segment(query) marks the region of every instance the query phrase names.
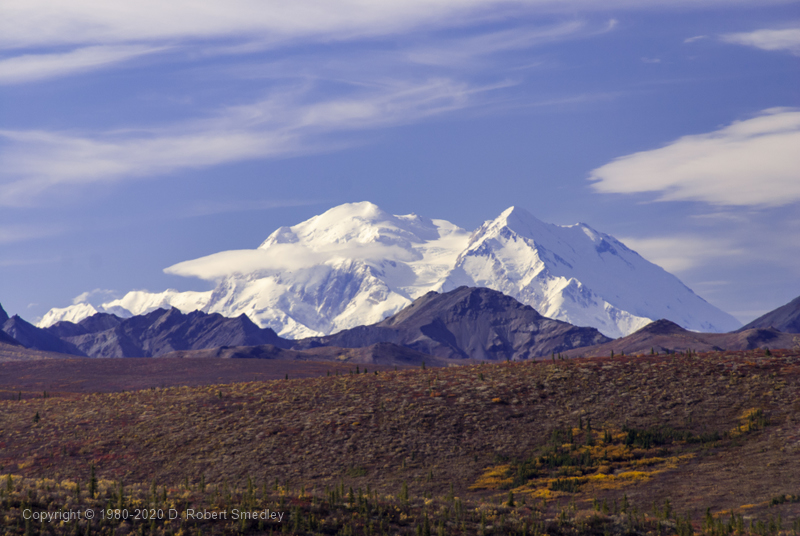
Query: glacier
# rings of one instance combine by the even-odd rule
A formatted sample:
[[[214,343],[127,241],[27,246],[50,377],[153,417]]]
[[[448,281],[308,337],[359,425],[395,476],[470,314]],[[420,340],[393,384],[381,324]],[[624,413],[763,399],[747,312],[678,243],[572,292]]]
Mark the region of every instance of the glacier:
[[[50,310],[37,325],[44,328],[61,320],[76,322],[99,311],[125,316],[144,314],[161,307],[175,307],[184,312],[199,310],[231,317],[245,314],[261,327],[270,327],[283,337],[298,338],[331,334],[347,328],[378,322],[402,309],[428,291],[449,291],[463,285],[496,289],[536,309],[542,315],[581,326],[592,326],[611,338],[624,336],[659,318],[666,318],[689,330],[726,333],[741,326],[736,319],[703,300],[677,278],[639,255],[621,242],[582,223],[566,226],[544,223],[520,207],[511,207],[471,233],[449,222],[415,215],[391,215],[370,202],[342,204],[295,226],[277,228],[257,249],[226,251],[166,267],[165,273],[214,281],[215,289],[204,292],[180,292],[172,289],[159,293],[132,291],[119,299],[95,305],[84,303]]]

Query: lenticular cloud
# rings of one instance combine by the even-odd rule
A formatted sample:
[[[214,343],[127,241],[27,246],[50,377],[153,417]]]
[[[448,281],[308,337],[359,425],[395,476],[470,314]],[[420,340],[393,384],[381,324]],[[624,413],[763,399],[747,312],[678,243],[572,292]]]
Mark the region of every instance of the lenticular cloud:
[[[596,191],[604,193],[633,193],[658,192],[660,201],[700,201],[718,205],[751,206],[780,206],[800,201],[800,109],[786,108],[767,109],[752,119],[735,122],[719,130],[710,133],[685,136],[661,148],[624,156],[592,171],[590,178]]]

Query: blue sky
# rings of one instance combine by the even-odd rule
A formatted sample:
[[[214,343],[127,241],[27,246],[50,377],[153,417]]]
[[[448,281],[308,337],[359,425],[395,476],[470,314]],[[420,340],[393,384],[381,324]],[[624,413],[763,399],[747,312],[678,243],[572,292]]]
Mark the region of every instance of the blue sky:
[[[395,214],[417,213],[472,229],[512,205],[522,206],[544,221],[565,225],[581,221],[616,237],[675,274],[702,297],[745,322],[800,295],[800,6],[798,2],[757,0],[663,1],[577,1],[409,0],[393,2],[299,0],[284,2],[240,0],[108,3],[97,0],[4,2],[0,9],[0,304],[30,321],[94,288],[100,298],[137,289],[205,290],[209,283],[163,274],[166,266],[223,250],[255,247],[279,225],[292,225],[341,203],[368,200]]]

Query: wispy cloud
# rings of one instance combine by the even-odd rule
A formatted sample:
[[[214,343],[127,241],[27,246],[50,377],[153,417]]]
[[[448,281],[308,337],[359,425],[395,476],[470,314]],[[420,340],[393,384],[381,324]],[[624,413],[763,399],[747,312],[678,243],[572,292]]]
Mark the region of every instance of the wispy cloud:
[[[684,42],[686,44],[695,42],[701,40],[706,39],[709,37],[706,35],[699,35],[691,37],[685,39]]]
[[[392,84],[387,80],[381,87],[357,88],[351,95],[315,100],[299,87],[276,92],[263,100],[249,105],[225,108],[212,117],[159,128],[106,132],[85,135],[39,131],[0,131],[8,146],[0,154],[3,176],[0,180],[0,204],[23,206],[46,194],[57,195],[55,188],[114,181],[125,178],[167,174],[178,170],[196,168],[255,158],[281,157],[328,149],[342,144],[342,140],[326,138],[326,134],[403,124],[474,105],[480,94],[504,87],[508,84],[476,87],[448,79],[432,79],[413,84],[403,81]]]
[[[713,262],[717,262],[721,259],[744,255],[747,251],[730,241],[689,235],[669,236],[638,238],[627,237],[619,239],[629,247],[650,261],[662,267],[670,272],[678,273]]]
[[[476,59],[503,52],[526,49],[542,44],[556,42],[582,34],[586,35],[607,31],[608,27],[598,30],[588,30],[586,21],[577,20],[546,27],[524,27],[489,33],[458,39],[440,40],[435,43],[411,49],[404,54],[409,61],[421,64],[451,67],[474,63]]]
[[[343,40],[405,32],[410,30],[460,26],[480,19],[508,17],[528,13],[572,13],[576,9],[598,12],[606,10],[778,4],[787,0],[609,0],[603,3],[592,0],[446,0],[407,0],[400,2],[377,2],[370,0],[294,0],[290,2],[274,0],[176,0],[169,2],[150,0],[111,3],[100,0],[26,0],[5,5],[0,23],[0,48],[85,44],[102,44],[243,37],[278,43],[300,39]]]
[[[735,33],[725,34],[721,36],[721,40],[728,43],[750,46],[769,51],[787,51],[795,55],[800,55],[800,26],[795,28],[775,29],[762,29],[750,32]]]
[[[139,45],[123,46],[91,46],[61,53],[39,54],[25,54],[5,59],[0,59],[0,85],[16,84],[58,77],[91,70],[122,62],[140,56],[163,50],[165,47],[151,47]]]
[[[759,206],[778,206],[800,202],[800,110],[785,108],[767,109],[754,118],[736,122],[711,133],[685,136],[663,147],[622,157],[592,171],[590,177],[594,190],[603,193],[633,193],[656,192],[660,201],[700,201],[718,205]]]
[[[0,244],[8,244],[55,236],[62,234],[65,230],[62,226],[31,224],[10,224],[4,225],[0,224]]]

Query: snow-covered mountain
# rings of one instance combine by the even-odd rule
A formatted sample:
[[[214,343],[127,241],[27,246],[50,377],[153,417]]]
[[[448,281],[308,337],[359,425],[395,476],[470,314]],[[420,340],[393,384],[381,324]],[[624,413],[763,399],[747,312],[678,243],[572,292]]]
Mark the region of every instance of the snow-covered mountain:
[[[278,228],[257,249],[227,251],[170,266],[165,272],[216,281],[213,292],[131,292],[120,299],[95,306],[80,304],[49,311],[38,325],[46,327],[60,320],[77,321],[96,312],[111,312],[121,316],[147,313],[157,308],[173,306],[185,312],[197,309],[232,317],[244,313],[261,327],[270,327],[284,337],[296,338],[329,334],[355,326],[374,323],[394,314],[428,291],[448,291],[463,285],[493,288],[534,307],[540,314],[582,326],[593,326],[611,338],[629,334],[655,319],[666,318],[690,330],[725,332],[741,326],[737,320],[704,301],[672,275],[648,261],[612,237],[583,224],[560,226],[543,223],[524,210],[513,206],[471,234],[447,221],[426,219],[416,215],[394,216],[368,202],[340,205],[295,226]]]

